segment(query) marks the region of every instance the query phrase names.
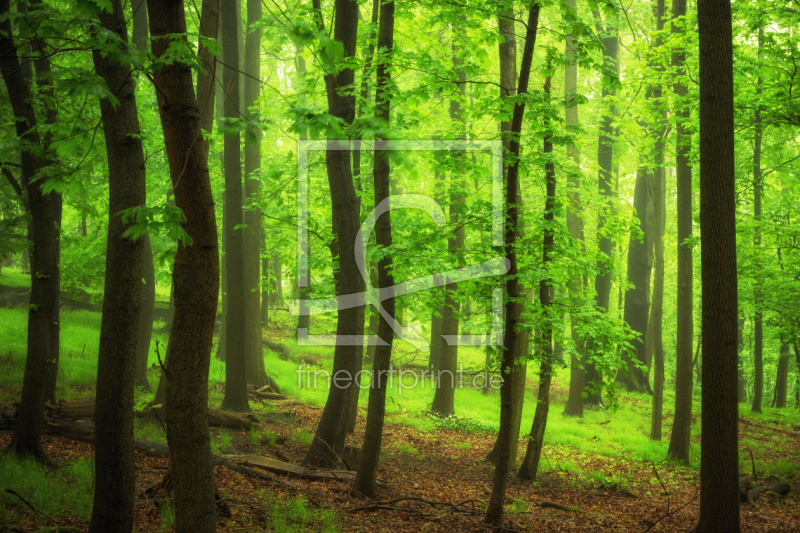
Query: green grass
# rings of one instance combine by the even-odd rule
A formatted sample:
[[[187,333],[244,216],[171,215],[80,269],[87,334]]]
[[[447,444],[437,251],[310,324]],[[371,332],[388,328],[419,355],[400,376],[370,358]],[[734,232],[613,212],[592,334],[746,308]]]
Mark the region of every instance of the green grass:
[[[337,525],[336,515],[332,511],[317,509],[310,505],[302,498],[293,498],[288,501],[277,499],[265,490],[261,489],[255,494],[257,498],[264,507],[270,521],[270,530],[279,533],[293,533],[297,531],[310,531],[322,533],[335,533],[341,531]]]
[[[231,436],[229,430],[221,428],[217,431],[217,435],[212,435],[212,449],[217,453],[230,453],[231,445]]]
[[[314,438],[314,434],[309,431],[305,429],[301,429],[292,435],[292,440],[297,442],[304,446],[310,445]]]
[[[94,471],[93,459],[81,459],[55,469],[48,468],[35,461],[21,460],[9,454],[0,456],[0,486],[3,490],[0,494],[0,523],[6,522],[12,507],[30,511],[19,499],[4,490],[9,489],[15,491],[40,511],[54,518],[70,516],[86,520],[90,519],[93,501]],[[43,521],[37,516],[37,522]]]
[[[30,287],[30,274],[25,273],[24,274],[20,268],[3,267],[0,273],[0,285],[3,285],[15,287]]]
[[[136,418],[134,420],[134,436],[155,441],[166,442],[166,434],[161,424],[156,420]]]
[[[160,531],[168,531],[175,525],[175,511],[173,502],[170,500],[162,500],[159,506],[160,520]]]

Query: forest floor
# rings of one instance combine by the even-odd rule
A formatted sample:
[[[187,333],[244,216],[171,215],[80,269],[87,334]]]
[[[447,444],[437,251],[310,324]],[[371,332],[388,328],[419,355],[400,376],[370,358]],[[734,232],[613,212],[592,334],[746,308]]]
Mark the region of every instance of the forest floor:
[[[378,501],[361,498],[352,489],[352,481],[314,481],[276,476],[271,480],[254,479],[219,466],[215,470],[219,494],[231,508],[231,518],[219,521],[218,531],[376,531],[409,532],[492,531],[481,523],[492,482],[493,467],[482,459],[494,445],[493,433],[443,429],[425,433],[389,417],[384,433],[384,450],[378,477]],[[649,463],[582,453],[566,447],[545,445],[539,476],[536,483],[523,483],[512,477],[508,487],[505,524],[509,531],[573,531],[600,532],[692,531],[698,517],[698,471],[666,463]],[[213,442],[223,454],[258,455],[295,463],[301,460],[321,414],[320,407],[292,400],[253,402],[254,412],[289,412],[282,421],[265,424],[249,432],[213,428]],[[789,478],[793,491],[782,502],[762,496],[753,508],[741,505],[742,531],[800,532],[800,478]],[[144,490],[157,484],[166,470],[168,460],[136,453],[136,532],[171,531],[170,510],[149,499]],[[82,531],[88,527],[87,517],[70,516],[68,509],[52,519],[37,515],[11,495],[4,494],[0,528],[9,531],[40,531],[43,526],[60,526],[59,531]],[[771,463],[782,459],[797,464],[800,436],[740,424],[741,437],[773,443]],[[56,460],[69,464],[92,458],[92,446],[58,437],[44,436],[44,449]],[[348,444],[357,446],[364,429],[366,412],[360,412],[355,433],[348,437]],[[12,432],[0,432],[0,448],[8,444]],[[91,493],[91,487],[73,487],[79,499],[81,490]],[[555,390],[556,399],[566,391]],[[765,479],[771,472],[758,472]],[[521,441],[520,461],[525,450]]]

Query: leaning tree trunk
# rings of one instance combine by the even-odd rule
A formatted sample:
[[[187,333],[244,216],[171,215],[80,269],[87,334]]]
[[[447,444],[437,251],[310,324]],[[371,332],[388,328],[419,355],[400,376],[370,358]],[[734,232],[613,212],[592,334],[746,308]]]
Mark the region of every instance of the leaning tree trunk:
[[[145,161],[130,63],[120,63],[116,57],[94,50],[93,55],[95,70],[118,100],[115,106],[108,98],[100,101],[109,172],[109,215],[105,282],[98,358],[95,418],[95,451],[94,502],[89,532],[127,533],[133,528],[135,492],[135,474],[133,440],[133,414],[135,375],[140,314],[145,290],[142,285],[145,237],[134,240],[122,236],[131,225],[131,220],[124,222],[119,212],[146,204]],[[112,0],[112,12],[101,12],[100,21],[104,28],[118,37],[123,48],[129,40],[121,0]]]
[[[513,400],[512,410],[513,414],[510,431],[511,439],[511,447],[509,453],[509,472],[513,469],[516,462],[524,399],[524,393],[527,374],[527,363],[523,360],[527,356],[529,340],[529,333],[524,331],[518,333],[519,355],[512,368],[508,378],[511,382],[511,393]],[[516,37],[514,31],[513,12],[505,12],[498,17],[499,31],[505,42],[499,44],[500,70],[500,97],[504,100],[516,93],[517,78],[516,55]],[[506,120],[500,123],[500,131],[503,138],[503,144],[506,154],[510,149],[510,141],[509,132],[512,124]],[[485,459],[496,466],[500,455],[500,434]],[[524,233],[524,219],[519,219],[517,223],[520,235]],[[519,293],[525,295],[526,301],[531,297],[530,291],[526,294],[525,287],[519,286]],[[521,192],[517,191],[517,201],[520,206],[523,202]],[[488,381],[484,389],[488,390]]]
[[[386,342],[374,348],[373,383],[369,390],[368,413],[360,463],[354,485],[357,491],[371,498],[376,498],[375,488],[382,443],[386,401],[387,375],[390,368],[393,337],[392,327],[387,318],[394,321],[394,278],[392,272],[392,255],[387,253],[378,263],[378,281],[381,294],[379,301],[387,315],[381,314],[378,329],[379,337]],[[377,67],[376,116],[390,124],[391,57],[393,43],[395,2],[386,2],[381,4],[378,46],[386,55]],[[376,147],[374,159],[374,195],[377,220],[375,222],[376,244],[385,249],[391,249],[392,243],[390,200],[390,168],[389,153]],[[383,215],[377,214],[386,209]]]
[[[22,169],[32,221],[35,253],[31,270],[31,293],[28,313],[27,352],[21,398],[17,411],[19,423],[15,429],[9,448],[19,457],[31,457],[45,461],[49,460],[41,447],[41,437],[43,426],[48,377],[56,357],[53,340],[58,324],[53,321],[58,305],[58,259],[56,221],[50,195],[43,195],[40,182],[32,182],[44,162],[36,155],[41,149],[40,138],[35,129],[37,123],[32,101],[31,86],[24,78],[12,37],[11,19],[7,18],[0,23],[0,68],[8,93],[15,122],[16,133],[23,143],[21,157]],[[0,14],[10,13],[9,0],[0,0]]]
[[[176,533],[212,533],[216,528],[214,494],[215,490],[211,459],[210,439],[206,414],[208,402],[208,376],[219,289],[219,251],[213,199],[207,163],[207,153],[202,142],[200,115],[192,85],[192,71],[189,65],[174,60],[154,72],[159,109],[176,206],[182,210],[186,220],[183,227],[191,242],[179,242],[173,272],[175,296],[175,315],[168,348],[169,365],[166,383],[166,417],[174,493]],[[155,39],[152,46],[155,58],[162,57],[176,35],[186,35],[186,24],[183,2],[176,0],[162,0],[149,6],[150,30]]]
[[[224,132],[225,204],[227,208],[227,223],[224,228],[226,247],[224,258],[227,277],[227,302],[225,358],[226,368],[226,383],[222,409],[238,412],[250,412],[247,390],[245,340],[245,271],[243,257],[244,248],[242,171],[240,157],[240,133],[231,127]],[[224,115],[226,120],[237,120],[241,114],[239,82],[240,74],[234,67],[239,65],[239,47],[237,26],[241,26],[241,19],[236,17],[236,0],[221,0],[221,16],[220,25],[226,66],[223,75],[223,86],[225,90]]]
[[[541,328],[541,361],[536,409],[525,456],[518,473],[519,479],[535,480],[537,475],[549,410],[551,385],[553,366],[552,328],[549,308],[552,304],[550,287],[545,279],[541,279],[539,289],[541,311],[544,316],[544,324]],[[550,159],[545,165],[546,193],[546,201],[544,213],[543,262],[542,267],[545,272],[552,259],[555,232],[553,225],[555,219],[556,201],[555,195],[556,183],[554,164]],[[551,133],[547,132],[545,136],[543,150],[544,154],[551,154],[553,150]],[[545,92],[549,97],[550,89],[550,77],[545,82]]]
[[[698,529],[700,533],[721,532],[739,533],[740,529],[739,494],[738,423],[736,350],[737,304],[736,213],[732,21],[730,0],[706,0],[698,3],[700,119],[700,207],[702,294],[702,398],[700,515]]]
[[[687,101],[687,87],[677,81],[673,86],[673,90],[679,101],[676,107],[676,157],[677,217],[677,311],[676,344],[676,375],[675,410],[668,454],[674,460],[688,464],[690,451],[693,377],[692,372],[693,324],[693,262],[691,245],[688,241],[692,236],[692,177],[689,157],[691,146],[691,134],[689,126],[692,102]],[[686,0],[672,0],[672,34],[678,37],[683,33],[686,11]],[[672,53],[671,64],[681,73],[685,72],[686,54],[682,49]]]
[[[340,251],[337,295],[355,295],[363,293],[364,285],[356,261],[356,252],[362,243],[357,242],[359,226],[359,203],[353,182],[350,153],[346,150],[327,150],[326,163],[332,206],[333,233]],[[314,439],[303,461],[303,465],[336,463],[343,452],[348,423],[354,401],[358,396],[358,387],[354,378],[361,366],[363,347],[358,342],[338,343],[334,351],[333,374],[339,373],[347,378],[339,386],[331,387]],[[325,77],[329,114],[347,124],[353,123],[355,109],[355,97],[351,94],[340,93],[337,88],[351,86],[354,82],[354,70],[343,66],[336,74],[326,72]],[[358,4],[352,0],[336,0],[334,5],[335,15],[333,39],[343,45],[344,61],[354,56],[357,40]],[[363,337],[364,321],[363,303],[338,312],[336,335],[341,338],[345,336]],[[319,0],[313,0],[318,25],[322,28],[322,14]],[[339,140],[328,140],[332,143],[343,142]]]
[[[268,383],[263,356],[260,304],[260,271],[261,261],[259,255],[262,230],[261,225],[262,209],[250,206],[245,212],[244,247],[244,314],[245,340],[244,345],[247,383],[260,388]],[[245,143],[245,168],[246,184],[245,188],[248,204],[257,203],[260,196],[260,169],[261,165],[260,142],[260,131],[256,125],[256,106],[260,93],[260,47],[262,30],[257,24],[262,17],[261,0],[247,0],[247,22],[248,30],[245,42],[245,110],[250,118]]]
[[[504,337],[501,368],[501,375],[508,375],[521,353],[517,328],[520,320],[522,291],[518,278],[519,274],[517,258],[517,225],[519,218],[518,194],[520,190],[519,181],[519,168],[520,138],[525,108],[525,99],[514,105],[509,137],[509,154],[510,163],[506,168],[506,210],[507,218],[504,235],[504,249],[509,266],[506,278],[506,291],[508,300],[505,305]],[[509,380],[504,380],[501,387],[501,402],[500,425],[497,444],[499,455],[495,471],[491,495],[487,511],[486,522],[495,526],[501,526],[504,506],[512,443],[512,439],[518,436],[512,435],[514,411],[513,383]],[[538,4],[533,4],[529,12],[517,91],[521,95],[528,93],[528,88],[533,54],[537,33],[540,8]]]

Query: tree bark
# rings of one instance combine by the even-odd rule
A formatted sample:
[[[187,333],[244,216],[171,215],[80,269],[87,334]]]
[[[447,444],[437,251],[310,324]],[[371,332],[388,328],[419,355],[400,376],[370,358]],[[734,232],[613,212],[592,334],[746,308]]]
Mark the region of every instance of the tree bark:
[[[132,224],[123,222],[119,212],[146,204],[145,161],[140,131],[134,84],[129,63],[121,63],[114,57],[95,50],[93,56],[95,70],[118,100],[116,107],[107,98],[100,101],[109,172],[109,215],[105,282],[98,359],[95,422],[96,441],[95,448],[94,502],[90,527],[90,532],[127,533],[133,528],[135,489],[135,475],[133,441],[134,378],[143,290],[142,286],[144,238],[134,240],[123,237],[123,233]],[[128,35],[121,0],[112,0],[112,11],[99,14],[102,27],[118,36],[122,47],[127,47]]]
[[[631,341],[636,361],[643,365],[645,361],[645,346],[647,330],[648,311],[647,292],[647,280],[650,263],[644,240],[634,236],[632,231],[629,243],[627,266],[627,278],[632,287],[626,290],[624,305],[624,319],[634,333],[639,333]],[[642,164],[637,171],[636,176],[634,195],[634,207],[639,226],[639,231],[645,232],[647,213],[648,183],[649,179],[648,171]],[[623,350],[622,355],[622,360],[625,364],[617,375],[617,382],[623,383],[627,390],[642,392],[646,390],[644,374],[635,364],[629,354]]]
[[[191,67],[176,61],[161,68],[154,73],[159,109],[176,204],[187,218],[183,226],[193,245],[179,243],[174,265],[175,314],[167,355],[169,362],[166,390],[167,435],[170,449],[176,518],[175,527],[177,533],[201,533],[215,531],[215,490],[211,459],[210,439],[206,414],[208,399],[208,375],[219,288],[219,253],[213,198],[200,125],[200,114],[192,84]],[[154,57],[160,58],[172,41],[165,35],[186,34],[186,24],[183,3],[177,0],[162,0],[149,6],[150,35],[161,37],[152,43]]]
[[[457,339],[459,331],[460,302],[455,296],[458,287],[456,283],[448,283],[444,287],[444,304],[441,309],[441,341],[437,367],[438,375],[437,384],[431,409],[432,413],[442,416],[454,415],[455,376],[457,371],[458,347],[457,340],[452,342],[445,339]],[[463,178],[466,153],[462,150],[449,152],[454,164],[449,181],[449,225],[455,228],[448,238],[448,253],[455,257],[459,265],[463,266],[463,251],[465,244],[465,227],[458,222],[463,216],[462,211],[464,203],[463,192],[465,188],[465,183]],[[461,55],[465,47],[465,35],[458,22],[453,24],[453,39],[451,49],[453,67],[458,78],[457,87],[454,98],[450,98],[449,113],[451,121],[455,122],[458,133],[455,137],[466,140],[466,120],[462,104],[466,97],[466,73],[461,66],[463,62]]]
[[[743,403],[747,401],[747,390],[743,364],[742,353],[744,346],[743,332],[745,321],[744,315],[740,314],[738,320],[737,343],[737,347],[738,359],[737,364],[738,370],[737,374],[738,378],[738,399],[739,403]]]
[[[603,104],[605,108],[600,122],[598,143],[599,189],[600,193],[606,200],[606,209],[611,209],[612,198],[616,195],[612,180],[613,158],[613,124],[615,109],[614,104]],[[602,235],[608,217],[601,211],[598,217],[599,249],[601,256],[597,265],[603,273],[595,276],[596,306],[608,313],[612,279],[612,258],[614,243],[609,237]],[[618,58],[619,43],[618,30],[618,15],[615,10],[613,18],[605,28],[601,27],[599,12],[595,12],[596,22],[603,46],[603,62],[606,67],[618,73],[619,69]],[[587,396],[583,403],[590,405],[602,405],[602,397],[600,392],[602,377],[589,356],[586,366],[586,376]],[[601,95],[603,102],[616,96],[615,88],[604,86]]]
[[[660,441],[662,437],[662,425],[664,382],[664,355],[662,329],[664,280],[664,253],[663,240],[665,229],[665,210],[666,184],[664,168],[663,141],[656,155],[658,163],[654,173],[655,183],[653,188],[654,194],[653,202],[654,208],[655,236],[655,270],[651,317],[652,322],[653,363],[654,373],[653,396],[650,439]],[[663,0],[658,0],[660,19],[663,15]]]
[[[524,331],[518,333],[519,356],[507,378],[512,382],[511,389],[513,401],[512,410],[513,414],[510,432],[511,438],[511,446],[509,454],[509,472],[513,469],[516,463],[524,399],[524,393],[527,374],[527,363],[521,359],[527,356],[529,343],[529,333]],[[500,70],[500,97],[504,100],[516,93],[517,78],[516,53],[516,37],[514,29],[513,13],[508,11],[498,16],[498,29],[505,42],[499,44]],[[507,152],[510,148],[510,140],[509,133],[511,125],[510,121],[501,121],[500,127],[504,148]],[[485,459],[496,466],[500,456],[500,438],[499,434],[492,449]],[[521,286],[519,290],[520,294],[524,294],[526,301],[530,304],[531,293]],[[519,235],[524,234],[524,219],[518,219],[517,226]],[[520,207],[524,203],[520,190],[517,194]],[[483,391],[488,391],[488,381]]]
[[[501,375],[508,375],[520,354],[519,336],[517,330],[521,312],[521,287],[517,278],[519,274],[517,259],[517,225],[519,218],[518,196],[519,190],[519,168],[520,138],[525,108],[524,101],[515,104],[510,128],[508,157],[509,161],[506,167],[506,210],[507,218],[504,235],[504,250],[510,267],[506,277],[506,291],[508,300],[505,305],[504,339],[501,368]],[[513,383],[509,380],[504,380],[501,386],[501,403],[500,426],[498,433],[499,458],[495,470],[491,496],[487,511],[486,522],[496,526],[501,526],[509,468],[512,440],[515,436],[511,434],[514,412]],[[534,2],[529,12],[517,91],[518,94],[527,94],[533,54],[537,34],[540,6]]]
[[[705,0],[698,4],[700,108],[700,155],[702,311],[702,343],[703,353],[702,401],[700,518],[698,528],[699,533],[724,531],[734,533],[740,532],[738,472],[739,467],[738,452],[737,357],[735,339],[737,327],[737,275],[735,218],[734,97],[731,0]]]
[[[262,30],[257,25],[261,18],[262,12],[260,0],[247,0],[247,22],[248,30],[245,41],[245,109],[249,119],[245,142],[245,160],[246,192],[247,202],[250,206],[245,212],[244,247],[245,317],[244,315],[245,337],[244,347],[245,351],[247,383],[260,388],[268,383],[265,367],[261,340],[260,291],[260,245],[262,232],[261,221],[262,216],[261,209],[252,205],[257,203],[260,196],[261,177],[260,131],[256,125],[259,120],[256,104],[260,94],[260,50]]]
[[[584,365],[585,361],[585,342],[578,335],[579,324],[577,318],[571,316],[571,332],[576,351],[570,354],[570,382],[568,398],[563,415],[583,418],[585,377]],[[567,146],[567,154],[574,164],[567,177],[568,199],[566,213],[567,227],[571,238],[576,242],[580,249],[584,250],[583,222],[581,217],[580,184],[580,148],[574,144]],[[578,108],[574,94],[577,90],[577,61],[573,59],[575,54],[574,38],[570,32],[565,39],[565,56],[569,62],[565,69],[564,95],[568,105],[565,110],[565,126],[579,126]],[[569,290],[572,297],[580,297],[584,291],[582,274],[576,273],[570,281]],[[567,4],[577,12],[577,0],[567,0]]]
[[[224,133],[225,204],[227,208],[227,222],[224,228],[226,247],[224,258],[227,277],[227,305],[225,350],[226,376],[225,394],[221,409],[239,412],[250,412],[247,393],[245,307],[246,295],[244,259],[243,200],[240,135],[238,130],[231,124],[227,124]],[[239,47],[237,26],[241,26],[241,19],[236,17],[236,0],[221,0],[221,17],[220,26],[226,65],[239,66]],[[225,92],[224,115],[227,120],[239,118],[242,111],[239,86],[240,74],[233,68],[225,68],[223,74],[223,85]]]
[[[789,348],[788,343],[782,342],[781,344],[777,370],[775,394],[775,407],[780,408],[784,408],[787,406],[788,386],[789,360]]]
[[[763,188],[761,162],[762,135],[763,131],[760,108],[758,104],[761,92],[762,79],[759,75],[757,79],[757,102],[754,119],[753,183],[754,199],[754,218],[755,222],[754,237],[754,245],[756,256],[755,272],[756,276],[754,287],[754,306],[755,310],[754,319],[754,388],[752,412],[761,412],[762,408],[764,381],[763,351],[763,319],[761,305],[762,297],[760,263],[758,256],[761,245],[762,194]],[[759,27],[758,38],[758,55],[760,59],[763,36],[763,29]]]
[[[679,81],[673,84],[673,90],[680,103],[676,106],[676,157],[677,215],[677,311],[676,344],[676,377],[675,410],[668,454],[671,459],[689,464],[690,448],[693,380],[692,371],[693,327],[693,264],[691,244],[686,240],[692,238],[692,176],[689,158],[691,146],[691,134],[689,127],[692,102],[686,100],[688,89]],[[686,12],[686,0],[672,0],[672,34],[678,38],[682,33]],[[681,74],[685,72],[686,53],[681,49],[672,53],[671,64]]]
[[[58,329],[58,323],[53,321],[58,309],[58,249],[55,211],[51,195],[43,195],[41,188],[41,177],[35,176],[45,162],[35,154],[40,150],[41,141],[35,129],[37,122],[33,107],[30,82],[25,79],[14,47],[10,18],[0,22],[0,69],[8,92],[15,121],[16,134],[22,141],[24,147],[21,154],[22,171],[32,220],[34,244],[34,254],[31,266],[31,293],[28,315],[27,352],[21,397],[17,412],[20,422],[15,429],[9,448],[19,457],[31,457],[44,461],[49,460],[43,451],[40,442],[44,420],[44,412],[49,376],[57,358],[57,345],[53,341]],[[0,14],[10,13],[9,0],[0,0]]]
[[[139,313],[135,368],[134,369],[134,385],[142,388],[148,392],[152,390],[147,376],[149,351],[152,336],[155,301],[155,275],[152,248],[149,234],[147,232],[141,237],[143,249],[142,278],[144,282],[139,284],[141,292],[139,300],[140,309]],[[144,161],[143,166],[142,172],[144,172]]]
[[[542,312],[546,317],[542,327],[540,343],[541,351],[541,363],[539,377],[539,386],[536,409],[524,459],[518,473],[520,479],[532,480],[536,479],[542,450],[550,402],[550,390],[553,366],[553,335],[551,323],[551,317],[547,316],[552,303],[550,287],[546,278],[540,281],[539,296]],[[555,219],[556,201],[556,181],[554,165],[551,159],[545,164],[546,200],[544,214],[543,269],[547,270],[548,265],[552,260],[551,255],[554,244],[554,232],[553,223]],[[543,151],[546,156],[553,152],[552,133],[545,133]],[[550,76],[545,82],[544,92],[549,96],[550,92]]]
[[[364,284],[356,263],[355,252],[360,244],[356,241],[359,228],[359,202],[355,192],[349,150],[327,150],[326,163],[332,207],[333,233],[338,244],[339,254],[339,277],[337,285],[337,295],[360,294],[363,290]],[[338,343],[334,351],[333,374],[342,376],[338,386],[331,387],[314,439],[303,461],[303,465],[316,463],[325,464],[336,463],[343,452],[347,426],[353,405],[358,396],[358,387],[354,378],[361,367],[363,347],[359,342],[347,343]],[[354,82],[354,70],[343,66],[338,72],[325,74],[329,114],[341,120],[345,124],[352,124],[355,111],[355,97],[351,94],[340,94],[336,89],[351,86]],[[343,44],[343,61],[354,56],[357,39],[358,15],[358,4],[352,0],[336,0],[334,5],[335,17],[332,39]],[[336,335],[341,338],[345,336],[363,337],[364,323],[364,304],[338,311]],[[319,0],[314,0],[314,6],[320,27],[322,22]],[[333,143],[346,141],[329,139]]]
[[[372,381],[369,392],[368,413],[360,463],[355,481],[356,490],[371,498],[375,498],[375,488],[384,426],[387,374],[390,368],[393,337],[393,331],[387,318],[394,320],[394,278],[392,272],[392,256],[388,254],[378,262],[378,281],[381,293],[380,301],[387,315],[380,314],[378,329],[379,336],[386,343],[375,347]],[[395,1],[381,2],[378,41],[378,48],[386,54],[377,66],[376,117],[385,121],[388,127],[390,119],[391,89],[391,56],[393,46]],[[376,209],[390,199],[390,164],[388,152],[381,151],[376,147],[374,158],[374,201]],[[389,249],[392,245],[391,211],[387,211],[376,220],[375,229],[377,246]]]

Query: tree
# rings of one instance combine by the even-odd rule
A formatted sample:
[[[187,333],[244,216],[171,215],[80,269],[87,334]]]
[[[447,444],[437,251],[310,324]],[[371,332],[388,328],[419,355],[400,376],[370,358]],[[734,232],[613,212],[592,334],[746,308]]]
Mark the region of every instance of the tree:
[[[599,274],[595,278],[596,305],[607,313],[609,309],[609,303],[612,279],[612,257],[614,243],[605,231],[607,215],[604,211],[611,208],[611,200],[615,195],[615,189],[612,185],[613,153],[613,127],[615,107],[612,103],[616,95],[616,91],[612,85],[604,84],[601,95],[602,100],[607,107],[603,112],[600,122],[598,142],[599,189],[601,195],[608,199],[606,204],[598,217],[598,229],[600,257],[598,261]],[[618,14],[616,10],[604,27],[599,11],[594,10],[593,14],[598,35],[603,46],[603,65],[618,74],[619,70],[618,58],[619,48],[618,23]],[[590,357],[586,364],[586,374],[587,396],[583,402],[590,405],[601,405],[600,383],[602,379]]]
[[[458,337],[459,329],[460,301],[456,298],[457,284],[448,281],[444,288],[444,303],[441,309],[441,318],[439,334],[438,355],[435,366],[439,372],[431,412],[441,416],[454,416],[455,374],[457,369],[458,347],[457,341],[452,343],[445,339]],[[465,229],[463,224],[459,224],[464,204],[463,191],[466,186],[462,176],[465,172],[466,154],[461,150],[454,150],[450,152],[453,164],[449,182],[449,224],[456,227],[448,237],[447,251],[463,266],[463,251],[465,244]],[[463,61],[462,55],[464,34],[459,28],[459,23],[454,23],[453,40],[451,47],[453,66],[458,79],[457,88],[450,100],[449,115],[458,131],[456,138],[466,139],[466,121],[462,104],[466,96],[466,74],[461,65]],[[448,373],[449,377],[442,374]],[[462,15],[460,22],[464,20]]]
[[[702,321],[703,368],[702,379],[701,481],[699,532],[740,532],[738,468],[737,348],[735,343],[738,313],[735,211],[734,104],[732,27],[730,0],[704,0],[698,4],[700,107],[700,150]]]
[[[245,190],[248,206],[245,211],[244,248],[244,319],[245,339],[244,346],[247,382],[260,388],[268,383],[264,364],[261,329],[260,289],[261,265],[260,251],[262,239],[261,209],[253,206],[260,196],[260,179],[261,161],[260,144],[261,134],[257,124],[258,120],[256,104],[260,94],[261,44],[261,29],[258,23],[261,19],[262,13],[260,0],[247,0],[247,22],[248,30],[245,41],[245,68],[244,107],[248,116],[248,123],[245,135]]]
[[[135,94],[135,87],[130,64],[120,59],[128,47],[128,36],[121,0],[113,0],[110,11],[99,12],[100,23],[106,32],[100,34],[100,44],[93,52],[95,71],[107,84],[110,94],[100,101],[109,172],[109,214],[105,284],[98,361],[95,418],[95,453],[94,502],[90,531],[127,533],[133,528],[135,489],[135,472],[133,446],[133,426],[134,378],[143,290],[142,285],[144,238],[134,239],[124,234],[132,224],[132,220],[123,218],[121,212],[145,205],[146,200],[145,165]],[[152,271],[152,255],[147,243]]]
[[[505,305],[504,334],[501,368],[501,377],[510,373],[520,354],[518,326],[520,320],[522,295],[520,288],[517,260],[517,224],[519,217],[519,203],[518,194],[520,139],[525,109],[525,104],[523,100],[514,105],[509,137],[508,163],[506,165],[506,211],[507,219],[504,234],[504,251],[509,264],[506,280],[507,301]],[[501,526],[510,460],[511,442],[516,436],[511,434],[514,412],[513,383],[509,380],[504,380],[501,386],[501,412],[497,446],[499,451],[490,500],[487,510],[486,523]],[[529,11],[517,90],[518,95],[527,94],[538,26],[540,6],[534,2]]]
[[[392,273],[392,256],[388,250],[378,262],[378,285],[382,294],[380,301],[385,313],[379,314],[378,335],[385,342],[375,347],[366,426],[360,463],[355,482],[356,491],[375,499],[375,487],[382,442],[386,400],[387,374],[390,369],[392,346],[394,334],[387,318],[395,320],[395,302],[393,296],[394,277]],[[391,57],[393,46],[395,0],[381,1],[377,49],[386,57],[377,64],[376,116],[389,124],[391,96]],[[386,250],[392,247],[391,213],[389,209],[390,187],[390,169],[389,152],[379,150],[379,143],[374,156],[374,190],[376,219],[375,224],[376,244]],[[385,214],[378,214],[386,208]]]
[[[543,445],[550,403],[550,391],[553,369],[553,332],[552,317],[548,316],[549,309],[552,304],[551,288],[546,273],[539,285],[539,294],[540,306],[543,314],[540,339],[541,359],[536,409],[524,459],[518,473],[518,478],[535,480]],[[554,245],[554,232],[553,223],[555,219],[556,203],[556,180],[553,160],[551,156],[553,149],[551,132],[546,132],[544,139],[543,153],[546,160],[545,166],[546,198],[544,216],[543,257],[541,262],[546,272],[550,262],[551,264]],[[551,79],[549,75],[545,82],[544,91],[549,99]]]
[[[336,287],[337,295],[360,294],[364,285],[355,258],[357,232],[359,228],[359,203],[354,187],[349,150],[326,150],[326,165],[331,197],[333,230],[339,252],[339,272]],[[326,464],[336,463],[343,450],[351,409],[358,396],[358,387],[354,379],[361,366],[363,347],[355,344],[338,343],[334,350],[333,375],[343,376],[338,384],[331,387],[326,402],[314,439],[302,463],[306,465],[315,463]],[[351,86],[354,81],[354,70],[345,60],[355,55],[358,19],[358,4],[352,0],[336,0],[334,5],[335,15],[333,39],[343,46],[343,63],[339,63],[335,72],[325,72],[325,79],[329,114],[347,124],[351,124],[355,114],[355,96],[351,93],[342,93],[338,89]],[[336,334],[340,339],[346,336],[362,337],[364,327],[364,310],[362,304],[338,311]],[[322,20],[319,0],[314,0],[315,15],[321,28]],[[328,139],[334,144],[342,139]]]
[[[686,71],[686,54],[682,48],[672,53],[671,64],[678,72],[673,88],[677,100],[676,111],[676,175],[677,197],[677,304],[676,349],[676,377],[675,410],[668,454],[670,458],[688,464],[690,451],[692,401],[693,293],[693,276],[692,245],[689,241],[692,236],[692,177],[689,157],[691,140],[689,129],[691,103],[686,98],[688,91],[682,80]],[[672,0],[672,35],[683,34],[686,12],[686,0]]]
[[[570,416],[583,417],[584,403],[583,395],[585,384],[584,358],[583,351],[585,344],[579,336],[577,319],[573,317],[571,326],[572,332],[572,338],[578,353],[573,352],[570,356],[570,382],[568,399],[565,406],[564,415]],[[566,154],[571,157],[574,166],[568,174],[567,187],[569,194],[569,199],[566,211],[567,224],[568,230],[572,239],[582,244],[584,237],[579,190],[580,186],[580,148],[575,145],[568,145]],[[578,107],[575,94],[577,87],[577,62],[574,58],[575,54],[575,44],[573,35],[569,32],[565,39],[565,56],[570,61],[565,70],[564,94],[567,105],[565,112],[565,127],[578,126],[579,122],[578,113]],[[584,280],[582,274],[576,274],[571,281],[570,292],[574,295],[581,295],[583,291]],[[576,0],[566,0],[573,12],[577,11]]]
[[[211,448],[206,413],[208,402],[208,375],[219,288],[219,251],[213,199],[207,163],[207,152],[203,146],[199,110],[195,96],[190,65],[174,60],[156,70],[153,77],[160,90],[156,91],[175,201],[186,219],[182,226],[190,242],[179,242],[173,269],[175,300],[175,313],[167,354],[169,362],[166,386],[166,417],[175,506],[176,531],[182,533],[214,532],[216,526],[213,471],[211,465]],[[175,39],[185,39],[186,25],[183,3],[178,0],[165,0],[149,5],[149,29],[154,39],[152,47],[155,58],[161,58]]]
[[[627,268],[627,278],[632,287],[625,292],[624,319],[637,336],[631,341],[635,354],[636,363],[623,351],[622,358],[626,367],[617,374],[617,380],[625,385],[628,391],[636,391],[643,392],[647,388],[644,382],[645,376],[637,364],[644,364],[648,315],[647,282],[650,268],[648,252],[643,239],[638,234],[644,235],[647,213],[648,183],[649,179],[646,161],[642,161],[636,175],[634,195],[634,205],[635,215],[638,221],[638,227],[632,230],[628,249]]]
[[[224,257],[227,280],[227,306],[225,348],[226,378],[225,396],[222,403],[222,409],[240,412],[250,412],[247,390],[245,340],[245,287],[243,255],[244,251],[242,171],[240,157],[240,134],[235,122],[241,111],[238,69],[232,68],[239,65],[239,48],[237,28],[242,22],[236,16],[236,0],[221,0],[221,13],[220,25],[225,61],[228,67],[223,70],[224,104],[224,157],[226,221],[224,227],[226,248]]]
[[[754,116],[753,183],[754,205],[753,213],[756,225],[754,233],[754,246],[757,254],[761,244],[762,194],[763,190],[762,173],[761,165],[763,128],[761,116],[760,102],[762,79],[759,75],[757,82],[757,101]],[[758,413],[762,411],[764,380],[763,349],[763,321],[761,284],[758,261],[756,267],[756,277],[754,292],[754,305],[755,309],[754,320],[754,382],[753,401],[751,410]],[[759,28],[758,35],[759,57],[763,39],[763,28]]]
[[[58,281],[59,273],[56,222],[52,197],[43,193],[40,170],[45,163],[40,156],[41,142],[37,127],[37,119],[33,108],[30,84],[24,77],[13,41],[10,17],[0,22],[0,69],[8,92],[15,121],[16,134],[23,144],[21,156],[22,180],[28,196],[28,204],[32,220],[34,248],[31,269],[31,292],[28,319],[27,353],[21,399],[17,410],[18,422],[8,448],[20,457],[30,457],[46,462],[50,461],[40,446],[44,419],[44,410],[49,376],[56,359],[54,339],[57,335],[58,323],[53,321],[58,309]],[[9,0],[0,0],[0,14],[10,14]]]

